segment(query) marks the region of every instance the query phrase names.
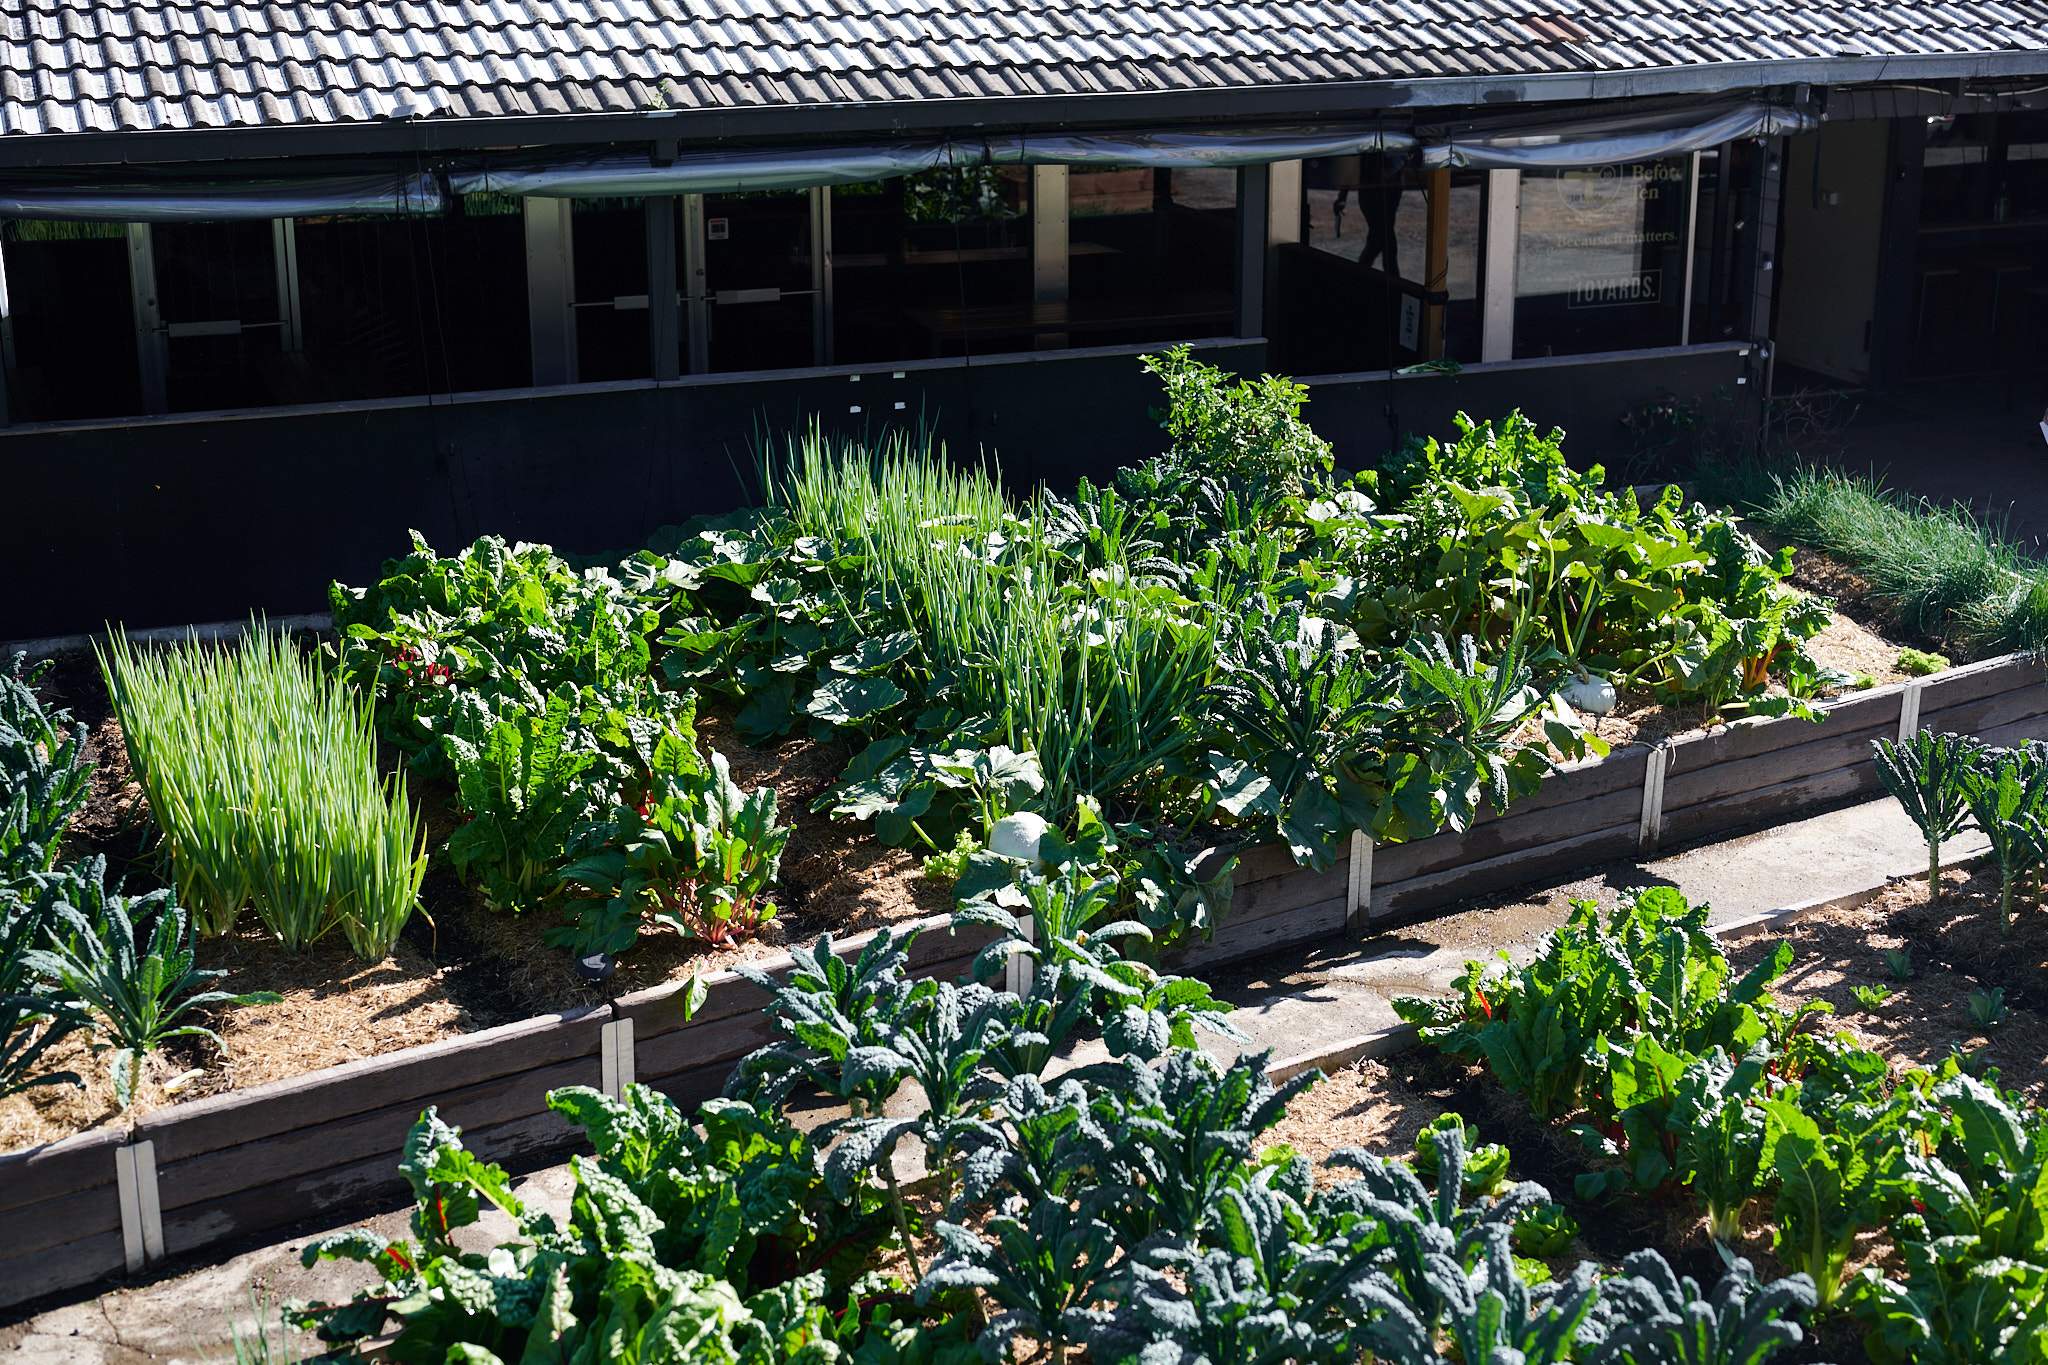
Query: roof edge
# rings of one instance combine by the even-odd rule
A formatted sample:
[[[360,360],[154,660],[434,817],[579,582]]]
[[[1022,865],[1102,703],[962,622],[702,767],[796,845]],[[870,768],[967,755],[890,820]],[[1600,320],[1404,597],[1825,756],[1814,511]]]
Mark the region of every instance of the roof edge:
[[[867,135],[1096,127],[1137,122],[1327,118],[1536,102],[1613,100],[1665,95],[1708,95],[1794,84],[1851,85],[1900,80],[1967,81],[2048,75],[2048,48],[2000,52],[1752,61],[1600,72],[1382,80],[1148,92],[644,111],[630,113],[457,117],[182,130],[31,134],[0,137],[0,169],[378,153],[441,153],[491,148],[672,140],[684,144]]]

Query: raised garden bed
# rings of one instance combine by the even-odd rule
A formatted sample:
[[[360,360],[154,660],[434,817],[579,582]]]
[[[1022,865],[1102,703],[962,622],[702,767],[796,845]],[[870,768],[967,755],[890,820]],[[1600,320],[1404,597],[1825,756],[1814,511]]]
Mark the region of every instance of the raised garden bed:
[[[0,1158],[0,1298],[12,1304],[132,1268],[402,1199],[391,1156],[421,1108],[434,1103],[482,1156],[516,1167],[542,1164],[570,1148],[574,1136],[543,1104],[549,1088],[639,1080],[689,1105],[718,1092],[735,1061],[770,1038],[759,989],[727,970],[705,976],[705,999],[686,1023],[680,982],[658,985],[572,1012],[542,1016],[269,1084],[168,1106],[123,1129],[100,1130]],[[1766,720],[1624,749],[1553,774],[1534,797],[1466,832],[1371,850],[1320,873],[1298,868],[1281,848],[1254,849],[1240,859],[1230,912],[1211,938],[1175,954],[1172,965],[1191,972],[1405,918],[1596,861],[1797,816],[1873,793],[1870,740],[1900,734],[1903,720],[2005,741],[2048,736],[2048,691],[2038,664],[2006,657],[1825,702],[1824,721]],[[896,926],[921,931],[913,969],[936,978],[959,976],[987,936],[954,933],[943,915]],[[162,1231],[154,1231],[141,1190],[124,1209],[117,1170],[147,1143]],[[856,955],[873,930],[844,938],[839,951]],[[789,970],[783,954],[757,963],[774,974]]]
[[[2001,1073],[2001,1082],[2037,1105],[2048,1096],[2048,1079],[2039,1068],[2048,1033],[2038,962],[2048,942],[2048,919],[2035,910],[2024,916],[2012,935],[2000,936],[1991,909],[1997,889],[1981,865],[1947,875],[1942,893],[1930,898],[1924,879],[1907,879],[1846,906],[1817,907],[1796,917],[1731,927],[1721,935],[1737,972],[1757,966],[1782,939],[1793,946],[1793,966],[1773,990],[1787,1006],[1822,1000],[1836,1010],[1833,1023],[1898,1067],[1938,1068],[1954,1048],[1964,1048]],[[1540,1182],[1575,1217],[1581,1232],[1570,1252],[1554,1261],[1560,1271],[1582,1256],[1612,1264],[1642,1245],[1657,1248],[1680,1272],[1710,1283],[1724,1264],[1697,1205],[1670,1197],[1587,1201],[1574,1194],[1574,1178],[1589,1167],[1585,1149],[1564,1123],[1534,1120],[1525,1102],[1461,1059],[1413,1047],[1343,1067],[1291,1105],[1287,1116],[1268,1136],[1319,1163],[1339,1148],[1408,1151],[1426,1124],[1448,1111],[1462,1115],[1486,1141],[1504,1143],[1513,1155],[1512,1177]],[[1820,1322],[1794,1360],[1856,1365],[1867,1360],[1858,1323],[1839,1317]],[[1752,1260],[1764,1275],[1783,1273],[1772,1249],[1767,1208],[1752,1211],[1733,1250]],[[2007,1017],[1987,1030],[1972,1019],[1968,1001],[1973,990],[2004,989]],[[1870,1244],[1852,1262],[1902,1274],[1895,1252]],[[1883,953],[1902,946],[1913,954],[1914,975],[1901,982],[1891,974]],[[1858,988],[1886,988],[1890,997],[1869,1008],[1853,992]]]

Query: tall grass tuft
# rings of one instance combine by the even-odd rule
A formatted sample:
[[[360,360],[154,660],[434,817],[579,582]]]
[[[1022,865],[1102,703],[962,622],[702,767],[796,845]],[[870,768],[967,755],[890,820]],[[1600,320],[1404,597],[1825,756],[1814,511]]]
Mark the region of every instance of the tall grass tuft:
[[[2040,651],[2048,642],[2048,572],[2009,542],[2001,527],[1960,504],[1942,504],[1892,490],[1872,479],[1816,466],[1800,466],[1745,488],[1752,518],[1776,535],[1827,553],[1864,577],[1905,628],[1925,638],[1946,642],[1976,656],[2010,650]]]
[[[338,927],[358,955],[373,962],[388,955],[417,904],[426,862],[423,827],[400,775],[381,781],[376,766],[372,706],[283,635],[254,620],[246,638],[236,647],[191,642],[161,651],[137,651],[123,634],[99,655],[134,770],[160,830],[179,899],[208,934],[225,934],[248,905],[289,950],[302,949]]]

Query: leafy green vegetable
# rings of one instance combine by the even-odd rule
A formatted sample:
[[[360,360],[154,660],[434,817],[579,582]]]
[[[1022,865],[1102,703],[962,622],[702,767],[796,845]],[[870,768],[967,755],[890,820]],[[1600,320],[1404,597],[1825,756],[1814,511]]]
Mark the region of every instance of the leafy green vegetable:
[[[216,1032],[201,1024],[182,1022],[191,1011],[215,1004],[255,1005],[280,1002],[275,992],[232,993],[197,989],[225,972],[195,967],[196,932],[168,889],[137,897],[101,892],[90,917],[73,904],[60,904],[56,912],[69,932],[47,947],[27,949],[19,959],[27,971],[46,977],[63,996],[88,1013],[113,1050],[111,1064],[117,1099],[124,1108],[132,1102],[144,1058],[170,1038],[199,1035],[226,1049]],[[149,928],[138,936],[138,922],[146,917]]]
[[[30,667],[25,654],[15,653],[0,674],[0,884],[14,884],[32,872],[48,872],[56,865],[62,834],[88,797],[92,764],[84,758],[85,727],[75,722],[68,711],[47,709],[35,690],[50,666],[48,661]]]
[[[523,711],[492,723],[480,737],[452,736],[447,744],[457,773],[459,797],[467,819],[449,838],[448,853],[458,873],[477,883],[492,906],[515,911],[533,908],[557,889],[566,851],[579,827],[596,813],[599,795],[585,779],[601,760],[594,748],[580,742],[574,723],[576,697],[565,688],[549,696],[542,712]]]
[[[1906,741],[1873,740],[1873,755],[1879,779],[1920,830],[1928,848],[1930,895],[1939,888],[1941,845],[1963,830],[1970,816],[1967,779],[1975,742],[1963,736],[1919,729]]]

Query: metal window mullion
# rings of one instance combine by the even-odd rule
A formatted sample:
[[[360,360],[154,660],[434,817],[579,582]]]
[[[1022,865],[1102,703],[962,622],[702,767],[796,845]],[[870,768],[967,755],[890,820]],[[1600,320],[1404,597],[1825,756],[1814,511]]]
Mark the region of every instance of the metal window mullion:
[[[296,249],[295,220],[288,218],[273,219],[273,254],[276,273],[281,347],[285,353],[295,353],[303,350],[303,330],[301,314],[299,273]]]
[[[16,366],[14,350],[13,323],[7,276],[4,244],[0,246],[0,427],[11,423],[11,407],[8,390],[8,375]]]
[[[1031,168],[1032,274],[1034,303],[1060,303],[1070,298],[1070,241],[1069,168],[1063,165],[1039,165]]]
[[[832,357],[832,312],[830,246],[830,187],[815,187],[809,191],[813,316],[813,364],[830,364]]]
[[[1236,317],[1236,335],[1242,337],[1264,336],[1265,286],[1270,179],[1268,166],[1261,164],[1241,167],[1238,174]]]
[[[706,290],[706,250],[704,198],[701,194],[682,195],[682,231],[684,254],[684,271],[681,286],[687,318],[688,368],[690,373],[705,373],[709,371],[709,302]]]
[[[1483,252],[1482,362],[1512,360],[1514,348],[1514,321],[1519,245],[1520,171],[1510,169],[1487,171]]]
[[[532,377],[535,386],[574,383],[577,374],[573,302],[574,292],[569,200],[531,196],[523,200]]]
[[[1690,345],[1695,280],[1696,242],[1700,193],[1701,153],[1696,150],[1690,154],[1689,162],[1688,201],[1685,218],[1681,328],[1680,345]]]
[[[126,225],[131,295],[144,412],[161,413],[167,411],[167,339],[161,328],[154,262],[152,230],[148,223],[131,223]]]

